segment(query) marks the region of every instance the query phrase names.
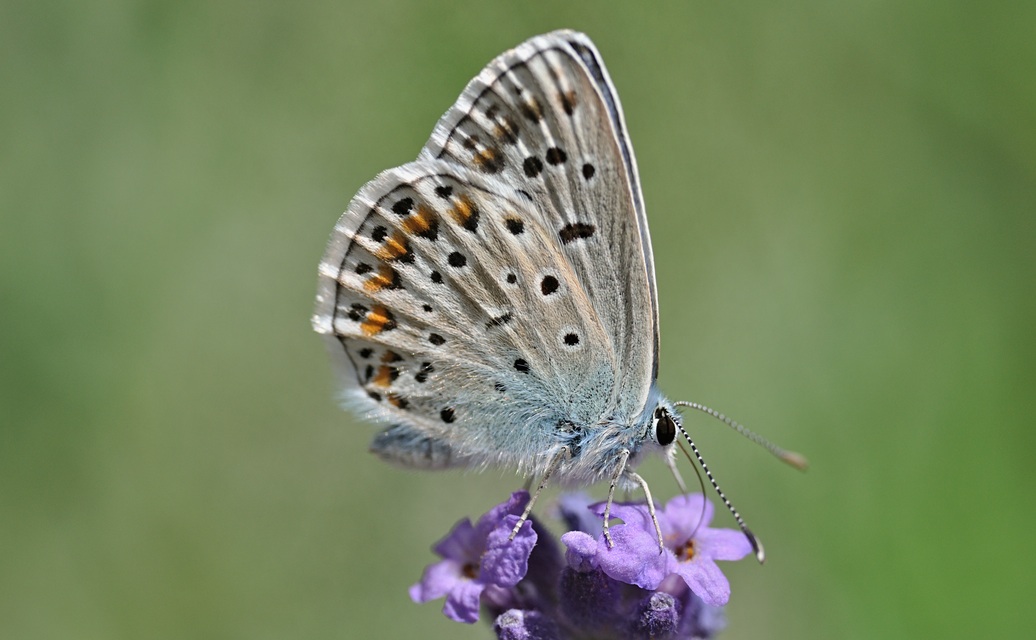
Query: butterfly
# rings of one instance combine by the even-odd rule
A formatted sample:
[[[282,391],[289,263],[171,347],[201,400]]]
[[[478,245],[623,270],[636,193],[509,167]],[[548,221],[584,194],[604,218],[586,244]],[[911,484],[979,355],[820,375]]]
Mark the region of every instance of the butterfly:
[[[334,228],[319,273],[314,329],[323,336],[341,377],[342,402],[380,426],[370,450],[387,461],[418,469],[510,467],[527,477],[571,486],[609,481],[609,508],[616,486],[643,488],[653,508],[647,483],[633,470],[644,457],[658,453],[672,466],[677,431],[684,431],[676,406],[658,391],[659,319],[651,243],[636,164],[618,96],[596,47],[586,35],[565,29],[532,38],[492,60],[470,83],[441,119],[415,161],[384,171],[360,189]],[[750,541],[757,542],[734,512]]]

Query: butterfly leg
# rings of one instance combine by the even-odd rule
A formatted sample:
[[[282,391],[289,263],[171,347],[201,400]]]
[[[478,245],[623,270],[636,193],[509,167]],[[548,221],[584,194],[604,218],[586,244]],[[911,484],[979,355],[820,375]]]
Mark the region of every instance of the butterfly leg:
[[[539,485],[509,536],[509,540],[513,540],[522,526],[528,518],[538,498],[546,486],[550,478],[564,460],[568,459],[571,455],[569,447],[563,446],[554,457],[549,464],[542,477]]]
[[[620,453],[621,458],[618,471],[612,479],[610,484],[608,497],[603,517],[603,534],[610,549],[615,545],[610,537],[609,526],[610,512],[614,496],[615,488],[619,479],[625,472],[627,476],[638,484],[644,492],[647,502],[649,512],[658,540],[660,552],[664,550],[664,543],[653,500],[648,484],[640,475],[632,471],[627,472],[625,469],[630,453],[627,449]]]
[[[609,548],[613,548],[614,544],[610,535],[609,528],[610,512],[614,497],[615,490],[618,480],[623,475],[630,454],[629,450],[624,449],[620,454],[620,461],[617,471],[611,480],[605,510],[603,516],[603,534]]]
[[[648,484],[640,475],[630,470],[628,476],[640,485],[646,497],[649,513],[657,536],[660,552],[664,550],[664,543],[662,534],[657,517],[653,500]]]

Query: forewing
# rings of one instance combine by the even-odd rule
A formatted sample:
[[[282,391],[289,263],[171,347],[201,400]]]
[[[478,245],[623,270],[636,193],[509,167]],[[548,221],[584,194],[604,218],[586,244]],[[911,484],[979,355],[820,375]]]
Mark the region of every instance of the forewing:
[[[585,36],[571,31],[557,31],[530,40],[496,58],[474,79],[436,127],[420,157],[460,164],[509,188],[508,196],[527,197],[531,202],[531,212],[576,274],[618,360],[617,381],[608,398],[587,398],[591,402],[611,408],[615,418],[628,418],[641,413],[657,371],[658,321],[651,247],[633,153],[629,142],[619,100],[594,44]]]
[[[341,362],[345,398],[374,420],[392,425],[379,441],[390,446],[446,446],[453,465],[508,463],[530,471],[550,453],[559,428],[596,421],[602,409],[581,401],[588,397],[608,397],[615,385],[616,360],[606,332],[581,287],[581,279],[560,248],[557,230],[543,225],[541,212],[503,181],[445,160],[421,160],[384,172],[362,188],[338,222],[321,265],[314,328],[326,336],[331,350]],[[387,455],[409,464],[423,464],[421,457],[398,451]],[[447,466],[441,455],[424,466]]]

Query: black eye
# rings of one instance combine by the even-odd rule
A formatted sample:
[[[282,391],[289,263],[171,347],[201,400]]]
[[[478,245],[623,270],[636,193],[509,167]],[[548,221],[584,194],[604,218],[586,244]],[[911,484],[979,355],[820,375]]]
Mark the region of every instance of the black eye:
[[[655,430],[655,438],[658,444],[662,446],[666,446],[670,444],[675,440],[676,432],[676,425],[672,417],[663,409],[658,409],[655,413],[656,417]]]

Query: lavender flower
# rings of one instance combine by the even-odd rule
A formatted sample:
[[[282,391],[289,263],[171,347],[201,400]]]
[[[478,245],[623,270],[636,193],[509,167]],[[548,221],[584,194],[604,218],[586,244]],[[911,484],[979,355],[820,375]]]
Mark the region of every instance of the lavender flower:
[[[657,515],[667,549],[673,552],[673,561],[670,566],[670,572],[678,574],[692,591],[706,603],[715,606],[725,605],[729,599],[730,592],[729,582],[714,561],[734,561],[742,559],[752,551],[751,545],[741,532],[727,529],[715,529],[708,527],[714,512],[713,505],[700,494],[675,496]]]
[[[419,603],[446,596],[443,612],[447,617],[458,622],[473,623],[478,620],[480,599],[486,588],[508,589],[516,586],[526,574],[530,555],[538,537],[529,520],[524,524],[513,541],[508,538],[530,498],[526,491],[513,493],[509,500],[491,509],[473,526],[468,518],[458,522],[447,536],[437,543],[433,549],[443,560],[427,567],[420,582],[411,587],[409,593],[412,600]],[[496,593],[490,592],[500,600],[504,594]]]
[[[678,574],[696,595],[712,606],[723,606],[729,600],[730,590],[729,583],[716,564],[715,560],[740,560],[752,551],[750,544],[741,532],[727,529],[714,529],[707,527],[713,516],[713,505],[700,494],[676,496],[656,513],[666,547],[665,552],[659,555],[653,524],[645,504],[614,504],[611,513],[625,522],[611,528],[614,547],[609,547],[603,536],[597,538],[597,563],[612,578],[647,589],[656,589],[669,574]],[[604,504],[600,502],[591,509],[603,517]],[[586,535],[574,532],[561,537],[564,543],[576,536]]]
[[[661,553],[646,504],[614,504],[610,513],[624,522],[611,526],[612,547],[599,532],[604,503],[591,505],[581,496],[564,496],[560,502],[560,518],[570,526],[586,529],[571,531],[560,537],[566,548],[563,559],[551,536],[534,520],[524,526],[513,542],[506,541],[529,495],[520,491],[482,517],[476,526],[462,520],[434,550],[444,559],[428,568],[421,582],[410,589],[412,598],[420,603],[446,594],[445,614],[452,619],[470,623],[478,618],[479,603],[494,619],[494,631],[501,640],[616,640],[712,638],[726,625],[721,606],[729,599],[729,584],[714,561],[740,559],[751,552],[751,546],[738,531],[708,528],[713,514],[712,505],[699,494],[674,498],[657,512],[666,547]]]
[[[599,567],[610,577],[621,582],[637,586],[643,589],[654,590],[671,571],[672,559],[670,555],[659,553],[657,538],[646,505],[617,503],[612,506],[611,515],[623,520],[624,524],[609,527],[614,546],[609,546],[603,534],[594,539],[582,531],[568,532],[561,537],[562,542],[571,549],[575,545],[588,551],[592,543],[595,553],[584,561]],[[589,508],[603,518],[604,503],[599,503]]]

